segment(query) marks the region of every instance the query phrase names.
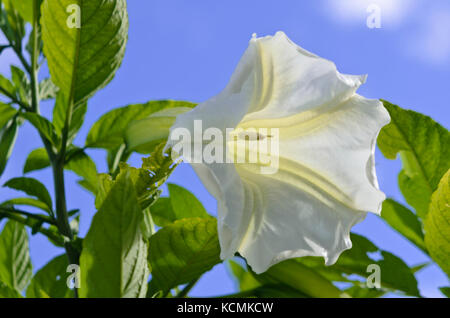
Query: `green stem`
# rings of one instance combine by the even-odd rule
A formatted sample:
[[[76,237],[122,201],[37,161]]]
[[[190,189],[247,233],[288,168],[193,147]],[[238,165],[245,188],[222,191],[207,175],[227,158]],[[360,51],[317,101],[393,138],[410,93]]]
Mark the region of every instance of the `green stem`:
[[[30,106],[16,98],[15,96],[11,95],[8,91],[1,87],[0,88],[0,92],[9,98],[14,103],[18,105],[22,108],[26,110],[26,111],[30,110]]]
[[[122,162],[126,162],[128,159],[130,155],[130,153],[127,148],[127,146],[126,144],[122,144],[117,151],[115,155],[114,160],[110,169],[110,173],[112,176],[116,176],[119,171],[118,169],[119,167],[119,163]]]
[[[186,285],[175,297],[178,298],[183,298],[187,296],[188,294],[192,289],[198,281],[200,278],[199,276],[198,278],[193,280]]]
[[[2,217],[10,219],[18,222],[22,224],[30,227],[33,228],[34,224],[29,218],[25,218],[17,214],[12,213],[8,212],[4,212],[0,211],[0,217]],[[53,231],[49,229],[43,228],[42,227],[37,230],[37,232],[42,234],[49,238],[50,240],[55,242],[56,245],[62,246],[64,243],[62,239],[58,234]]]
[[[32,110],[37,113],[39,113],[39,98],[40,98],[39,94],[38,71],[39,70],[38,61],[40,53],[39,50],[39,40],[38,36],[39,32],[39,23],[38,19],[39,11],[39,0],[33,0],[33,28],[31,36],[32,36],[32,44],[31,65],[30,76],[31,74],[32,96]]]
[[[7,213],[18,214],[27,217],[32,218],[36,220],[41,222],[45,222],[54,225],[56,225],[55,221],[50,218],[47,216],[35,214],[28,212],[20,210],[14,208],[2,207],[0,205],[0,212]]]
[[[79,264],[79,253],[72,245],[74,238],[69,222],[65,193],[64,168],[67,140],[73,107],[73,102],[69,100],[70,104],[67,111],[66,120],[62,135],[61,149],[59,153],[55,154],[51,145],[47,139],[41,135],[43,141],[52,165],[55,192],[56,206],[56,223],[59,231],[66,239],[64,245],[70,264]],[[34,17],[32,37],[33,49],[31,59],[32,60],[30,73],[32,86],[32,111],[36,113],[40,113],[39,106],[40,100],[39,91],[38,74],[39,68],[38,61],[40,53],[38,48],[39,42],[38,34],[39,26],[38,16],[39,12],[39,0],[34,0],[34,8],[33,6]],[[77,292],[75,288],[75,297],[77,297]]]

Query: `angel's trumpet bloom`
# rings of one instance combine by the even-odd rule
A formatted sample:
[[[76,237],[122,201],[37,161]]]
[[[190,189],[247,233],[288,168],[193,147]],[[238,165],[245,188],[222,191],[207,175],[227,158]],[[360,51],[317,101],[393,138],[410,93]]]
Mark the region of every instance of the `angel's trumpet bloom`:
[[[203,130],[213,129],[227,138],[225,154],[228,164],[199,159],[198,153],[187,158],[206,187],[218,201],[218,229],[222,259],[231,258],[239,251],[256,273],[264,272],[272,265],[289,258],[308,256],[323,256],[327,265],[335,263],[341,253],[351,247],[349,233],[352,226],[364,219],[366,212],[379,213],[385,196],[379,189],[375,172],[374,155],[377,136],[381,128],[391,120],[380,100],[367,99],[355,93],[359,86],[365,82],[366,77],[340,74],[333,63],[308,52],[296,45],[281,31],[272,36],[252,38],[227,87],[215,97],[178,116],[173,126],[167,147],[175,147],[174,134],[182,129],[194,137],[196,124],[200,122]],[[276,143],[263,153],[275,152],[277,164],[269,174],[261,169],[265,166],[259,159],[254,162],[230,160],[239,157],[239,148],[245,149],[244,154],[258,153],[260,148],[239,144],[240,134],[248,132],[246,141],[267,141],[276,137]],[[194,148],[208,143],[183,140]],[[275,137],[270,131],[276,131]]]

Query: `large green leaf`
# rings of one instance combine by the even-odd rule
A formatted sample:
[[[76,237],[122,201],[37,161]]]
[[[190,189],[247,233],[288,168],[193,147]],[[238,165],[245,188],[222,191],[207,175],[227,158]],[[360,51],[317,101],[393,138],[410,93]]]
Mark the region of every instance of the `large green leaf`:
[[[5,225],[0,235],[0,280],[12,288],[20,292],[24,289],[31,279],[32,273],[32,267],[29,252],[28,236],[24,226],[10,219]]]
[[[52,201],[49,193],[44,185],[36,179],[23,177],[17,177],[19,178],[14,178],[7,181],[4,186],[20,191],[24,192],[31,196],[35,197],[46,204],[50,210],[52,207]]]
[[[433,259],[447,274],[450,278],[450,169],[444,176],[440,182],[438,189],[433,194],[429,212],[425,221],[425,243]]]
[[[201,217],[209,217],[205,209],[199,200],[189,191],[180,186],[174,184],[168,183],[169,197],[167,198],[159,198],[150,209],[151,213],[156,225],[160,226],[164,226],[184,218]]]
[[[6,167],[6,165],[14,147],[16,139],[18,134],[19,124],[16,118],[11,119],[3,130],[0,130],[0,176],[2,175]]]
[[[417,215],[399,203],[391,199],[388,199],[383,202],[381,216],[390,226],[414,244],[425,252],[426,250],[422,228],[422,225],[417,216]]]
[[[390,253],[380,249],[366,238],[352,233],[351,236],[352,248],[343,252],[336,263],[331,266],[324,266],[323,259],[316,257],[302,257],[295,260],[315,270],[323,276],[334,281],[351,282],[353,281],[348,279],[348,275],[356,275],[365,279],[371,275],[370,270],[368,273],[368,265],[375,264],[380,267],[381,275],[380,287],[396,292],[400,292],[412,296],[419,296],[419,292],[417,286],[417,281],[414,276],[413,271],[401,259]]]
[[[384,100],[384,105],[389,112],[391,117],[391,123],[383,128],[380,133],[377,141],[380,149],[385,156],[390,159],[395,159],[398,153],[400,153],[403,165],[403,170],[399,177],[399,186],[408,203],[416,209],[417,213],[421,218],[425,217],[430,199],[431,194],[435,191],[442,176],[450,167],[450,133],[443,127],[428,117],[416,112],[409,110],[405,110]]]
[[[62,93],[67,97],[68,102],[75,105],[91,96],[99,89],[105,86],[113,77],[120,65],[124,55],[127,40],[128,24],[128,18],[125,0],[45,0],[42,5],[42,16],[41,21],[44,52],[47,59],[52,81],[60,88]],[[74,21],[68,10],[77,4],[81,16],[79,28],[67,22]],[[76,15],[77,10],[72,13]]]
[[[220,249],[217,232],[217,223],[215,218],[195,218],[183,219],[176,222],[161,229],[150,238],[149,255],[149,260],[152,270],[151,293],[153,294],[161,290],[163,293],[167,293],[173,288],[179,285],[187,283],[198,278],[204,273],[220,262]]]
[[[68,262],[67,255],[60,255],[52,260],[37,272],[32,279],[30,284],[27,289],[26,294],[27,298],[67,298],[73,296],[73,292],[67,287],[67,278],[70,273],[67,272]]]
[[[130,123],[147,117],[153,114],[167,109],[185,107],[191,108],[195,105],[188,102],[164,100],[162,101],[151,101],[145,104],[141,104],[131,105],[115,109],[105,114],[94,124],[90,130],[86,140],[86,146],[98,148],[115,149],[126,142],[126,134]]]
[[[123,173],[118,177],[96,215],[94,216],[91,227],[84,241],[80,261],[81,270],[80,297],[144,297],[146,293],[148,275],[147,256],[147,246],[141,232],[141,225],[143,214],[138,202],[135,188],[129,173]]]

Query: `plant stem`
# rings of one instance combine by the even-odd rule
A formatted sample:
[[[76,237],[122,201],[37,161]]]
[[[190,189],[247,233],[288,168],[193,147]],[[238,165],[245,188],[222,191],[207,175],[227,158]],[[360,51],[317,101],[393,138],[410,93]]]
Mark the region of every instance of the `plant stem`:
[[[39,92],[38,73],[39,65],[38,67],[39,51],[39,41],[38,37],[39,23],[38,19],[39,9],[39,0],[33,0],[33,28],[31,36],[32,36],[32,43],[31,66],[31,71],[30,69],[32,92],[32,111],[39,113],[39,98],[40,100]]]
[[[33,227],[34,223],[29,218],[25,218],[17,214],[12,213],[8,212],[4,212],[0,211],[0,217],[4,217],[9,219],[14,220],[24,225],[31,227]],[[46,236],[52,241],[59,246],[63,246],[64,243],[62,239],[58,234],[53,231],[49,229],[43,228],[41,227],[36,231]]]
[[[7,213],[17,214],[22,215],[27,217],[32,218],[36,220],[41,222],[45,222],[54,225],[56,225],[55,221],[48,217],[49,216],[35,214],[28,212],[20,210],[14,208],[2,207],[0,205],[0,212]]]
[[[193,288],[200,278],[199,276],[198,278],[193,280],[186,285],[175,297],[178,298],[182,298],[186,297],[191,290]]]
[[[12,95],[7,91],[1,87],[0,88],[0,92],[6,96],[11,99],[12,102],[18,105],[22,108],[27,111],[30,110],[30,106],[23,102],[19,100],[14,96]]]
[[[69,107],[68,114],[68,118],[66,118],[66,124],[64,128],[61,149],[61,151],[56,155],[49,141],[41,134],[41,138],[44,144],[51,162],[53,174],[55,192],[56,206],[56,224],[59,231],[67,240],[64,245],[71,264],[79,264],[79,253],[72,245],[74,237],[68,219],[65,191],[64,172],[65,153],[67,140],[68,130],[72,109],[72,107]],[[39,68],[38,61],[40,53],[39,50],[39,23],[38,19],[39,9],[39,0],[34,0],[33,12],[34,16],[32,36],[32,44],[31,67],[30,74],[31,80],[32,100],[31,111],[39,114],[40,111],[39,106],[40,101],[38,75]]]

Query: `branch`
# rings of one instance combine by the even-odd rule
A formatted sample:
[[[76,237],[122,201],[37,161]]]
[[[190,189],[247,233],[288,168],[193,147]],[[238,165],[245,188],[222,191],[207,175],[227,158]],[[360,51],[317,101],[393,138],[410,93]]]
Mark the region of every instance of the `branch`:
[[[186,297],[191,290],[193,288],[200,278],[199,276],[198,278],[193,280],[186,285],[175,297],[176,298],[182,298]]]
[[[33,229],[37,232],[42,234],[48,238],[58,246],[64,246],[64,240],[58,234],[53,231],[52,230],[40,227],[39,229]],[[24,218],[21,216],[13,213],[5,212],[1,212],[0,210],[0,218],[3,217],[10,219],[32,228],[35,224],[28,218]]]
[[[19,100],[14,96],[12,95],[7,91],[4,88],[0,87],[0,92],[6,96],[11,99],[11,101],[27,111],[31,110],[30,109],[30,106],[24,102],[23,102]]]
[[[52,225],[56,225],[56,222],[52,219],[51,218],[44,215],[35,214],[17,209],[0,206],[0,212],[7,213],[12,213],[22,215],[27,217],[32,218],[38,221],[48,223]]]

